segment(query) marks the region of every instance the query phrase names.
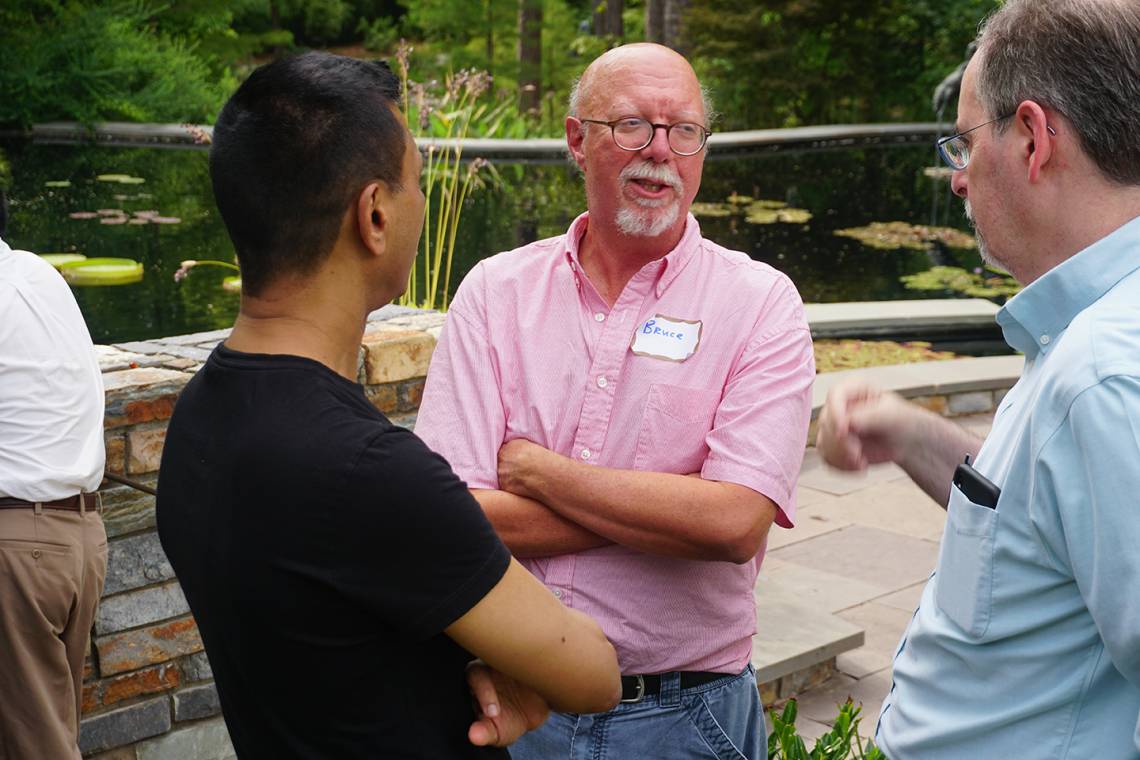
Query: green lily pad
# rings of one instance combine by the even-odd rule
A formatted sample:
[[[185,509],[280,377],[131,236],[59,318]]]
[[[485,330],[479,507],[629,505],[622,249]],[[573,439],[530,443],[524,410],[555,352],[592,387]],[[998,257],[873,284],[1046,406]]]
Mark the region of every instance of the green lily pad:
[[[93,258],[59,265],[59,270],[69,284],[77,286],[98,286],[121,285],[139,282],[143,279],[143,265],[133,260],[120,258]]]
[[[241,276],[229,276],[227,277],[223,278],[221,286],[226,292],[235,293],[241,293]]]
[[[46,181],[44,184],[45,187],[60,188],[66,188],[71,186],[71,182],[68,180],[53,180],[51,181]]]
[[[745,206],[750,204],[754,201],[752,197],[744,195],[739,195],[734,192],[725,200],[730,204],[740,206]]]
[[[954,228],[915,225],[899,221],[893,222],[874,222],[863,227],[835,230],[835,235],[853,238],[869,247],[886,250],[907,249],[921,251],[927,249],[932,242],[939,241],[950,248],[975,249],[977,245],[973,236]]]
[[[937,291],[948,290],[974,297],[987,298],[1002,301],[1020,291],[1021,285],[1011,277],[983,272],[971,272],[958,267],[938,266],[923,272],[911,275],[899,277],[907,289]]]
[[[749,206],[745,221],[751,224],[772,224],[776,223],[805,224],[812,218],[812,213],[804,209],[792,208],[781,202],[773,201],[759,201]]]
[[[717,203],[695,202],[690,205],[690,211],[694,216],[714,218],[725,217],[732,215],[736,211],[728,203]]]
[[[53,252],[40,254],[41,258],[45,259],[50,264],[58,269],[62,264],[79,261],[84,261],[88,258],[85,255],[71,252]]]

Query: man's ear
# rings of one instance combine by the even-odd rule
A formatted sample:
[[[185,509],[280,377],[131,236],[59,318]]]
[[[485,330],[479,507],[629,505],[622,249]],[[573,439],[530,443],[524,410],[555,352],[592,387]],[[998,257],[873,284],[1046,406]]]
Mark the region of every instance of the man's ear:
[[[580,120],[572,116],[567,116],[565,122],[566,139],[568,148],[574,160],[583,173],[585,173],[585,159],[583,146],[585,135],[584,126]]]
[[[1047,115],[1042,107],[1034,101],[1026,100],[1019,105],[1015,114],[1015,127],[1024,146],[1023,157],[1026,163],[1027,177],[1031,183],[1039,180],[1041,173],[1053,157],[1055,130],[1049,125]]]
[[[377,181],[367,185],[358,196],[355,209],[356,225],[361,242],[372,255],[381,256],[386,249],[386,235],[390,222],[385,201],[387,196],[384,186]]]

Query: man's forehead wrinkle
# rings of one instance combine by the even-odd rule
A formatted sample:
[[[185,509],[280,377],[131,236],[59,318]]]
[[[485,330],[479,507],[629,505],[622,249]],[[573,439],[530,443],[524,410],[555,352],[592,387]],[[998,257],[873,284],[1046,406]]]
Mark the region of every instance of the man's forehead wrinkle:
[[[678,115],[700,120],[704,118],[700,90],[695,77],[685,77],[677,70],[654,69],[644,65],[618,65],[599,72],[587,81],[588,88],[585,92],[584,106],[595,110],[602,109],[612,118],[628,115],[639,115],[645,107],[674,109]],[[677,108],[678,92],[687,94],[686,102]]]

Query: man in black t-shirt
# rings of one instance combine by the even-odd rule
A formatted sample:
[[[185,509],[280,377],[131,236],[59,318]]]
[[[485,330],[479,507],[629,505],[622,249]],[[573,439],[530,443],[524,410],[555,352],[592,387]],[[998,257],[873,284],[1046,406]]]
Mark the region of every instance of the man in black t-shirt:
[[[385,65],[311,52],[255,70],[225,106],[215,128],[210,164],[215,196],[242,265],[242,306],[231,335],[185,388],[169,425],[160,473],[157,511],[160,537],[201,630],[233,744],[242,758],[446,758],[507,756],[500,748],[543,721],[549,706],[582,713],[608,709],[620,695],[616,656],[594,621],[563,606],[509,556],[460,479],[412,433],[394,426],[370,404],[354,379],[366,315],[404,290],[422,226],[424,198],[417,185],[421,159],[395,105],[400,84]]]

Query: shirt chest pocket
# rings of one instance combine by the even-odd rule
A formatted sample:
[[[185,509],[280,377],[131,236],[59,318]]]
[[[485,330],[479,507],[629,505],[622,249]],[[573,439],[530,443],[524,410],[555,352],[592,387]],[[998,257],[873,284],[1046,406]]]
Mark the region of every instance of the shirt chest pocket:
[[[993,591],[993,559],[998,516],[997,510],[971,503],[956,486],[952,486],[935,596],[938,607],[964,631],[974,638],[981,638],[986,632],[990,623]]]
[[[652,384],[650,388],[638,435],[634,467],[639,470],[685,474],[699,472],[709,451],[706,441],[720,400],[720,392],[665,384]]]

